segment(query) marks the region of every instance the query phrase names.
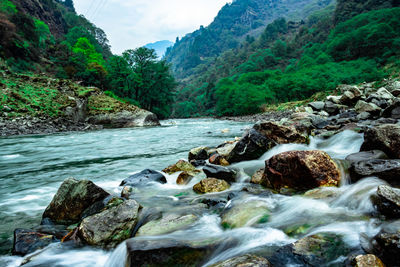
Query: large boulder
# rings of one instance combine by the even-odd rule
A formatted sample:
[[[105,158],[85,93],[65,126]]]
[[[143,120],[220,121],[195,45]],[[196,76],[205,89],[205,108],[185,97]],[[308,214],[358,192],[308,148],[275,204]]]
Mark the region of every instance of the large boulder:
[[[349,169],[351,176],[351,181],[355,182],[365,177],[369,177],[374,176],[386,181],[390,184],[394,186],[400,186],[400,160],[371,159],[371,160],[360,161],[352,163]]]
[[[382,109],[380,107],[373,103],[368,103],[362,100],[359,100],[356,105],[355,108],[356,112],[359,113],[367,112],[374,115],[378,115]]]
[[[217,179],[215,178],[207,178],[202,180],[198,183],[193,186],[193,190],[197,193],[203,194],[206,193],[212,193],[221,192],[226,190],[230,188],[230,186],[226,181]]]
[[[155,114],[145,110],[138,109],[136,112],[126,111],[119,112],[115,113],[104,113],[96,115],[89,117],[88,122],[92,124],[99,125],[103,125],[104,127],[115,128],[128,128],[132,127],[155,126],[159,126],[160,122]]]
[[[63,224],[68,225],[76,223],[80,221],[81,215],[85,210],[96,202],[104,199],[110,195],[101,188],[96,185],[92,182],[87,180],[83,180],[79,181],[73,178],[68,178],[61,185],[53,199],[43,214],[43,219],[47,218],[57,224]]]
[[[400,232],[399,230],[396,232],[392,231],[386,232],[387,231],[382,231],[375,236],[372,241],[373,253],[379,257],[387,266],[399,266],[400,260]]]
[[[89,245],[105,247],[114,247],[131,236],[131,232],[136,225],[138,220],[139,204],[134,200],[127,200],[117,205],[109,208],[102,212],[86,218],[82,222],[79,227],[79,236]]]
[[[378,187],[377,192],[377,196],[373,197],[373,201],[377,208],[377,210],[387,218],[392,219],[399,219],[400,217],[400,189],[396,189],[389,186],[383,185],[382,185]]]
[[[400,125],[392,124],[383,124],[385,125],[380,125],[366,130],[364,136],[365,141],[362,145],[361,150],[363,151],[367,151],[376,149],[381,150],[387,154],[391,158],[400,158]]]
[[[43,248],[57,241],[56,236],[52,235],[41,233],[31,229],[16,229],[14,232],[14,242],[12,252],[13,255],[17,255],[24,256],[31,253],[35,251]]]
[[[226,167],[215,165],[207,164],[203,169],[203,170],[207,177],[211,178],[215,178],[224,180],[230,183],[235,182],[236,180],[236,171]]]
[[[315,150],[313,151],[291,151],[278,154],[267,160],[265,164],[266,165],[262,185],[278,190],[285,188],[288,188],[300,191],[304,191],[322,186],[338,186],[341,178],[341,174],[336,164],[326,152]]]
[[[191,149],[189,153],[188,158],[189,161],[196,160],[207,160],[209,155],[208,152],[208,148],[206,147],[199,147]]]
[[[234,203],[233,207],[223,213],[221,223],[224,228],[238,228],[246,226],[251,226],[251,225],[263,222],[267,222],[270,215],[270,211],[267,203],[263,201],[259,201],[255,200],[256,201],[250,201]]]
[[[278,144],[297,143],[306,143],[309,141],[307,137],[297,131],[295,127],[281,125],[275,122],[268,121],[266,122],[258,123],[243,136],[231,151],[227,157],[228,162],[231,163],[255,159],[260,157],[270,149]]]
[[[348,155],[345,159],[351,163],[354,163],[367,160],[374,159],[386,159],[388,158],[386,154],[382,151],[378,150],[374,150],[370,151],[363,151],[355,153]]]
[[[211,267],[272,267],[268,260],[262,257],[257,256],[255,255],[248,254],[236,257],[220,262],[210,266]]]
[[[180,171],[191,172],[198,172],[194,166],[190,163],[184,160],[179,160],[178,162],[164,169],[163,172],[167,173],[168,174],[172,174]]]
[[[184,229],[190,226],[197,221],[198,217],[192,214],[183,215],[173,214],[167,214],[160,219],[151,221],[147,223],[140,227],[136,235],[137,236],[152,236],[161,235]]]
[[[132,186],[145,185],[149,182],[157,182],[163,184],[167,183],[167,181],[164,175],[159,172],[149,169],[147,169],[140,172],[129,177],[121,182],[120,186],[128,185]]]

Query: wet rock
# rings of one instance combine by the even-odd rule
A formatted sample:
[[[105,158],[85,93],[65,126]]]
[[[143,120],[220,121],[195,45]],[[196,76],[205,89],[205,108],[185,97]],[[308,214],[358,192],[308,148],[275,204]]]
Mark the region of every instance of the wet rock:
[[[86,218],[82,222],[79,227],[79,234],[86,243],[93,246],[114,247],[123,241],[129,238],[133,229],[138,221],[139,204],[133,200],[127,200],[116,206],[110,208],[102,212]]]
[[[269,207],[266,202],[262,201],[247,201],[243,202],[236,202],[233,207],[223,213],[221,223],[224,228],[237,228],[254,225],[254,224],[267,222],[270,215]]]
[[[199,148],[194,148],[190,150],[188,157],[189,162],[190,161],[195,160],[207,160],[209,155],[207,149],[209,148],[205,147],[197,147]]]
[[[318,188],[310,190],[304,193],[304,197],[306,197],[314,199],[325,199],[337,197],[339,193],[338,191],[333,189],[334,188],[323,187],[322,188]]]
[[[385,267],[385,266],[381,260],[377,257],[375,255],[369,254],[367,255],[360,255],[356,256],[352,262],[352,266],[357,267]]]
[[[355,108],[356,112],[360,113],[367,112],[373,115],[378,115],[379,113],[382,109],[376,105],[372,103],[368,103],[362,100],[359,100],[356,105]]]
[[[52,235],[40,233],[34,230],[28,229],[16,229],[14,232],[14,242],[12,252],[13,255],[17,255],[24,256],[49,245],[52,243],[57,242],[57,239]]]
[[[236,146],[237,142],[236,141],[234,142],[229,142],[225,143],[222,145],[217,147],[216,152],[224,158],[226,159],[231,152],[234,148]]]
[[[131,186],[144,185],[149,182],[157,182],[163,184],[167,183],[167,181],[164,175],[159,172],[149,169],[147,169],[140,172],[129,177],[121,182],[120,186],[129,185]]]
[[[383,185],[382,185],[378,187],[377,192],[377,196],[373,197],[373,201],[377,208],[377,210],[387,218],[392,219],[396,219],[400,218],[400,189],[396,189],[389,186]]]
[[[193,175],[187,172],[182,172],[177,178],[176,183],[180,185],[187,185],[194,177]]]
[[[98,201],[96,202],[86,209],[85,210],[81,215],[81,219],[83,219],[90,216],[100,212],[110,203],[111,203],[116,200],[119,200],[119,198],[114,197],[110,195],[103,200]]]
[[[338,186],[341,178],[340,171],[335,163],[329,155],[322,151],[315,150],[313,151],[293,151],[281,153],[274,156],[265,162],[266,166],[262,185],[272,188],[278,191],[283,188],[288,188],[300,191],[307,190],[322,186]]]
[[[373,249],[373,253],[379,257],[383,261],[385,265],[390,266],[399,266],[400,260],[400,231],[394,232],[388,232],[382,231],[373,238],[372,243]]]
[[[200,181],[200,182],[193,186],[193,190],[197,193],[210,193],[221,192],[226,190],[230,188],[229,184],[225,181],[214,178],[207,178]]]
[[[384,87],[380,88],[374,95],[377,97],[375,98],[386,100],[390,100],[394,98],[394,96],[385,88]]]
[[[217,153],[216,153],[212,155],[211,155],[209,159],[209,163],[211,164],[224,166],[228,166],[229,164],[229,162],[222,156]]]
[[[190,226],[197,221],[198,217],[192,214],[183,215],[173,214],[168,214],[157,220],[151,221],[140,227],[136,235],[137,236],[152,236],[161,235],[173,232],[178,230],[182,230]]]
[[[129,199],[131,194],[133,191],[133,187],[129,186],[124,186],[121,192],[121,197],[126,198],[124,199]]]
[[[206,161],[204,160],[191,160],[190,162],[193,166],[198,167],[206,165]]]
[[[397,99],[383,111],[382,116],[389,118],[398,119],[400,119],[400,100]]]
[[[386,154],[382,151],[378,150],[374,150],[370,151],[364,151],[356,153],[351,154],[346,157],[346,160],[352,163],[368,160],[373,159],[386,159],[388,158]]]
[[[400,158],[400,125],[392,124],[383,124],[385,125],[380,125],[366,130],[364,136],[365,140],[361,148],[361,151],[367,151],[376,149],[384,152],[391,158]]]
[[[338,104],[333,103],[329,101],[326,101],[325,104],[324,110],[331,115],[334,115],[338,113],[339,112],[339,108]]]
[[[109,194],[101,188],[96,185],[92,182],[87,180],[83,180],[79,181],[73,178],[68,178],[61,185],[53,199],[43,214],[43,218],[49,218],[55,223],[68,225],[76,223],[80,221],[82,213],[95,202],[100,201],[109,196]]]
[[[181,171],[191,172],[195,172],[197,171],[195,167],[191,164],[188,162],[184,160],[179,160],[178,162],[164,169],[163,172],[167,173],[168,174],[172,174]]]
[[[160,123],[156,115],[148,111],[142,110],[140,109],[135,112],[125,111],[113,113],[105,113],[92,116],[88,118],[89,123],[97,125],[102,125],[107,128],[129,128],[133,127],[154,126],[159,126]]]
[[[267,259],[255,255],[247,254],[245,255],[236,257],[211,265],[211,267],[272,267],[272,266]]]
[[[315,101],[317,102],[312,102],[308,104],[313,110],[320,111],[324,109],[325,103],[321,101]]]
[[[235,182],[236,180],[236,171],[233,170],[226,167],[208,164],[203,168],[203,170],[207,177],[211,178],[215,178],[224,180],[230,183]]]
[[[361,98],[362,94],[360,90],[356,87],[351,87],[353,88],[348,88],[343,94],[340,99],[340,103],[346,105],[352,105],[356,103]]]
[[[371,159],[373,160],[368,160],[352,163],[349,169],[351,176],[351,181],[355,182],[365,177],[375,176],[385,181],[394,186],[400,186],[400,160],[391,160],[375,159]]]
[[[265,169],[263,168],[255,172],[251,178],[251,181],[250,182],[254,184],[258,184],[261,185],[262,183],[263,182]]]

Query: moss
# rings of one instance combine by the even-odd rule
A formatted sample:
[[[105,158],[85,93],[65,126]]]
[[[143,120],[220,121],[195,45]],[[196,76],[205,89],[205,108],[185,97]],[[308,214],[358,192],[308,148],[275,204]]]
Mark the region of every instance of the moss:
[[[222,222],[221,227],[222,225],[223,229],[233,229],[233,226],[226,222]]]
[[[267,223],[269,220],[270,216],[271,215],[267,214],[263,216],[259,219],[258,223]]]

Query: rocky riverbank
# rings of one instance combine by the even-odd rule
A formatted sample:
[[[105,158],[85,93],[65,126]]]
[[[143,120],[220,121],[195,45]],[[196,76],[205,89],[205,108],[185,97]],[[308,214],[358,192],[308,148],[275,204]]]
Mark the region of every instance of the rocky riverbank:
[[[121,182],[120,194],[107,192],[88,180],[80,181],[72,178],[65,180],[43,214],[41,225],[28,229],[15,229],[13,254],[22,255],[37,252],[26,257],[25,262],[34,261],[41,249],[53,243],[78,247],[82,244],[109,249],[121,244],[126,253],[118,260],[128,266],[173,266],[285,266],[289,264],[308,266],[397,266],[400,261],[400,182],[400,132],[397,91],[400,87],[397,81],[387,81],[384,87],[377,87],[372,84],[357,86],[339,86],[342,96],[330,96],[324,101],[311,103],[306,107],[301,107],[282,118],[260,121],[240,137],[215,147],[198,147],[189,151],[187,160],[180,160],[162,170],[147,169],[128,177]],[[307,147],[313,138],[335,142],[335,137],[342,138],[345,132],[364,136],[361,147],[342,158],[337,158],[317,147]],[[243,165],[259,158],[285,144],[286,151],[276,151],[264,161],[263,169],[246,168],[252,178],[245,178]],[[182,188],[182,192],[171,196],[158,195],[156,189],[172,183],[175,188]],[[280,246],[253,245],[276,236],[285,241]],[[288,149],[294,145],[304,148],[299,150]],[[342,231],[344,223],[352,226]],[[209,225],[211,217],[216,222]]]

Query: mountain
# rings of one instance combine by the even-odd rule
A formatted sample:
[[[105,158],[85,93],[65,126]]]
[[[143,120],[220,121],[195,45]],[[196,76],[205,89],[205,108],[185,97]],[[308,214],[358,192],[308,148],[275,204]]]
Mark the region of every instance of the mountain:
[[[321,9],[331,4],[334,0],[235,0],[230,4],[226,4],[220,11],[212,23],[207,27],[200,27],[200,29],[187,35],[177,42],[172,48],[168,49],[165,58],[168,62],[172,63],[174,72],[177,78],[182,79],[190,75],[192,69],[201,64],[211,61],[223,52],[237,47],[247,39],[259,36],[267,25],[276,19],[282,17],[294,20],[300,20],[304,19],[313,12]]]
[[[167,49],[168,48],[174,45],[174,43],[170,41],[166,40],[162,40],[164,41],[158,41],[154,43],[150,43],[145,45],[144,47],[155,50],[158,57],[161,58],[164,56]]]

